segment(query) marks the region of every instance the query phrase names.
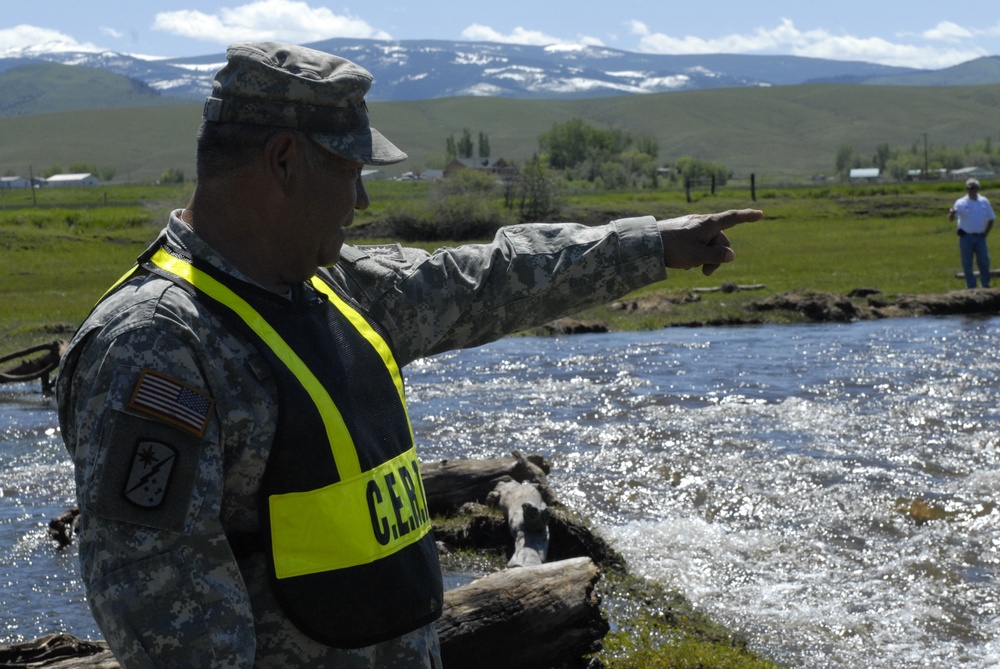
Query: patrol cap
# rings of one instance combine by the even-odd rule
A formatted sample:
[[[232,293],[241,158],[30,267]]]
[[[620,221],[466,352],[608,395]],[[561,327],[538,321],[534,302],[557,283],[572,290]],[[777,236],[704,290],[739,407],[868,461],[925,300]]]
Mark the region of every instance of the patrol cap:
[[[370,125],[364,96],[371,87],[372,75],[362,67],[344,58],[298,45],[269,42],[232,44],[227,50],[227,63],[214,77],[212,95],[206,99],[202,117],[208,121],[241,123],[297,129],[307,133],[319,144],[336,155],[366,164],[386,165],[404,161],[408,156]]]

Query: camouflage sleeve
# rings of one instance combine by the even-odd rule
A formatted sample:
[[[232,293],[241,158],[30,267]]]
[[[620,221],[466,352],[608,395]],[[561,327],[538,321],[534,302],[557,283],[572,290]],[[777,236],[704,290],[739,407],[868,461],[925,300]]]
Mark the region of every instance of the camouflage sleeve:
[[[58,388],[63,434],[76,466],[78,497],[81,510],[80,562],[91,608],[106,638],[123,667],[184,666],[252,667],[254,648],[253,618],[247,592],[221,523],[225,460],[217,416],[216,390],[197,353],[197,333],[187,331],[180,318],[159,313],[147,302],[131,308],[137,315],[96,329],[63,365]]]
[[[345,250],[340,266],[349,290],[388,328],[400,364],[438,352],[483,344],[511,333],[617,299],[635,289],[666,278],[662,244],[653,216],[611,222],[603,227],[574,224],[523,224],[500,229],[492,243],[440,249],[432,253],[392,245]]]

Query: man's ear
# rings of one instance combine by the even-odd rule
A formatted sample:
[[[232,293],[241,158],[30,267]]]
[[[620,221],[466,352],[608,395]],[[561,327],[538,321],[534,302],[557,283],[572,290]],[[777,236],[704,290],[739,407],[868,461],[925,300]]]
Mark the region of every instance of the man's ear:
[[[265,145],[264,152],[265,167],[270,178],[286,189],[295,173],[296,159],[301,158],[302,147],[297,136],[289,132],[278,132],[271,137]]]

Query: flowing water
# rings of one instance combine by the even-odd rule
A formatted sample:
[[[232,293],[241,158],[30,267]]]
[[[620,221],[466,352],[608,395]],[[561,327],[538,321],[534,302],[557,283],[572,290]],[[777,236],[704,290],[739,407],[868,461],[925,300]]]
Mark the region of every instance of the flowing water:
[[[423,459],[507,456],[513,449],[546,455],[554,465],[550,483],[565,502],[589,516],[638,573],[679,590],[703,610],[737,630],[764,656],[794,667],[958,667],[978,669],[1000,666],[1000,507],[1000,424],[1000,318],[946,317],[836,324],[687,329],[550,338],[511,338],[474,350],[444,354],[415,363],[405,370],[412,416]],[[78,575],[75,548],[59,551],[45,533],[46,522],[72,504],[72,471],[60,442],[54,410],[33,385],[0,389],[0,643],[10,643],[58,630],[96,639]]]

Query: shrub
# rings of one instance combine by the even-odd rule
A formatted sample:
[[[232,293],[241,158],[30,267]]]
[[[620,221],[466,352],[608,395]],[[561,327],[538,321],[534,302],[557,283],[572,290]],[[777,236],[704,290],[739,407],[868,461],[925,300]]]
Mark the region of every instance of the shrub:
[[[395,209],[387,214],[386,220],[392,236],[406,242],[451,240],[458,241],[479,240],[492,238],[498,229],[513,222],[509,217],[498,205],[468,197],[455,197],[418,210]]]
[[[461,170],[457,174],[434,185],[424,206],[413,205],[391,211],[387,216],[387,222],[393,235],[405,241],[434,241],[449,240],[462,241],[492,238],[499,228],[512,222],[511,215],[504,211],[497,199],[497,185],[494,177],[469,170]]]

